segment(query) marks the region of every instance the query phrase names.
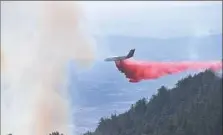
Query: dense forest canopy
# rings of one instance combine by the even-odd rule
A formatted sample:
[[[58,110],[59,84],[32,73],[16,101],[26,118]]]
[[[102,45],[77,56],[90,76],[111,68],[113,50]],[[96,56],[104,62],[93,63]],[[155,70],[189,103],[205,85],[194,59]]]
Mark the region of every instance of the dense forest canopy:
[[[117,116],[116,114],[112,114],[110,118],[101,118],[99,122],[98,126],[94,132],[88,132],[83,135],[222,135],[222,78],[216,76],[211,70],[207,70],[204,72],[202,72],[193,76],[189,75],[189,76],[177,82],[175,87],[171,89],[168,89],[164,86],[158,89],[157,94],[152,96],[149,101],[145,98],[139,100],[126,112]]]

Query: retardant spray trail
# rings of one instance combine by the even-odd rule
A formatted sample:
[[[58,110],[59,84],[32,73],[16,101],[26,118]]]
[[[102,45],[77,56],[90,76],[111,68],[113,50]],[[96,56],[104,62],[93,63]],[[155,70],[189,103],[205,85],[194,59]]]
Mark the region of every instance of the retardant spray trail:
[[[145,62],[130,60],[124,60],[122,61],[116,61],[115,63],[118,70],[125,74],[126,78],[128,78],[130,82],[138,82],[142,80],[156,79],[167,75],[174,74],[188,70],[194,70],[198,71],[204,69],[210,69],[214,71],[217,71],[222,69],[222,62],[220,61],[200,62],[192,62],[188,61],[182,62]]]

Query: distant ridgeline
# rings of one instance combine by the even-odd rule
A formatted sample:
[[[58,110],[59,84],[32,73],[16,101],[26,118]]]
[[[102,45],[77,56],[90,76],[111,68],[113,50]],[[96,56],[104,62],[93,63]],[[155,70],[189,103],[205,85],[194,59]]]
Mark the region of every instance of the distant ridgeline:
[[[132,105],[130,110],[124,113],[117,116],[116,114],[111,115],[111,118],[101,118],[98,126],[94,132],[88,132],[83,135],[222,135],[222,78],[215,75],[212,71],[207,70],[205,71],[193,76],[188,75],[188,77],[177,82],[176,87],[172,89],[168,89],[163,86],[159,89],[157,95],[153,95],[149,102],[144,98],[138,101],[133,105]]]

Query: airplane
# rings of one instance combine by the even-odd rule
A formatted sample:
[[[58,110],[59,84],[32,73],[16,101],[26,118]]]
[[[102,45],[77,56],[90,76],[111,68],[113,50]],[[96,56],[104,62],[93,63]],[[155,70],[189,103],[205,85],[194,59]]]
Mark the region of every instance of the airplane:
[[[111,61],[118,61],[128,59],[134,56],[135,49],[131,49],[127,55],[125,56],[118,56],[107,58],[104,60],[108,62]]]

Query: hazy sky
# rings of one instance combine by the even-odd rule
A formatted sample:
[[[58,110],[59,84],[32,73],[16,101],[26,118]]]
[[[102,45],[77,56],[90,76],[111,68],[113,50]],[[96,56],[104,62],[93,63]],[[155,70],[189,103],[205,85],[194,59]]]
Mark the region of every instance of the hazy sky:
[[[86,25],[85,26],[87,30],[94,34],[105,35],[118,35],[148,37],[156,37],[161,38],[181,36],[199,36],[212,34],[216,34],[222,33],[222,1],[209,2],[205,1],[190,2],[186,1],[165,1],[153,2],[147,1],[81,1],[77,1],[81,6],[83,10]],[[33,10],[37,10],[41,11],[41,7],[37,7],[39,2],[6,2],[11,4],[6,5],[2,6],[1,11],[2,11],[1,15],[2,27],[4,31],[4,26],[6,23],[8,27],[11,22],[18,21],[17,26],[18,24],[22,30],[21,24],[24,24],[24,21],[30,21],[30,24],[25,26],[26,29],[35,26],[36,12]],[[24,19],[24,15],[28,16],[28,18]],[[15,27],[17,25],[12,25]],[[13,19],[14,21],[10,20]]]
[[[222,1],[214,2],[210,2],[200,1],[196,2],[178,1],[180,2],[175,1],[173,2],[169,1],[165,2],[161,1],[157,2],[143,1],[106,1],[104,2],[100,1],[94,2],[86,1],[84,2],[80,2],[84,10],[86,17],[88,23],[90,27],[92,32],[103,35],[122,35],[135,36],[156,37],[163,38],[167,37],[184,36],[193,36],[191,35],[199,36],[220,33],[222,33]]]

